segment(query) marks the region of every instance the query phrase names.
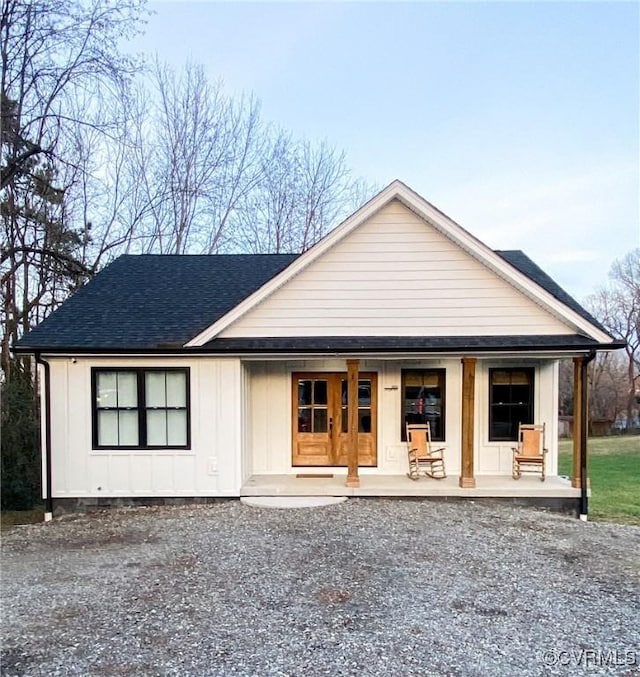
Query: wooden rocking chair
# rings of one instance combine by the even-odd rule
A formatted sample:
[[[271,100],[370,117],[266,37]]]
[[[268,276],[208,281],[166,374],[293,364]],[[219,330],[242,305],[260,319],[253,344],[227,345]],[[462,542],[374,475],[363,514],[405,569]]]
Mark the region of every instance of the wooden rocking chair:
[[[541,424],[520,424],[518,438],[518,447],[512,447],[513,455],[513,463],[512,474],[514,479],[520,479],[523,472],[541,473],[541,481],[545,481],[545,461],[548,451],[545,445],[545,423]]]
[[[420,473],[424,472],[425,476],[435,479],[445,479],[446,475],[443,454],[444,448],[432,449],[430,426],[427,422],[426,424],[406,424],[406,433],[408,454],[409,470],[408,477],[413,480],[418,480]]]

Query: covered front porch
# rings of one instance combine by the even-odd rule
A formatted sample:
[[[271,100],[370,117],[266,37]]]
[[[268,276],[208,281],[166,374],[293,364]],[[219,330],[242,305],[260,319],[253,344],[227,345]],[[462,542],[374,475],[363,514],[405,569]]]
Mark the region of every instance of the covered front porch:
[[[419,357],[318,358],[274,360],[248,360],[244,363],[247,391],[248,437],[240,496],[351,496],[468,497],[576,499],[580,498],[582,441],[578,433],[574,440],[574,465],[571,479],[557,477],[557,364],[555,356],[484,355],[477,357],[432,355]],[[537,475],[524,475],[519,481],[512,478],[513,441],[492,438],[491,415],[492,390],[491,373],[523,372],[530,377],[528,389],[532,420],[547,422],[547,479],[542,483]],[[443,448],[448,478],[438,481],[425,478],[415,482],[408,479],[407,445],[400,435],[406,416],[421,398],[410,378],[424,375],[425,411],[435,417],[440,436],[435,445]],[[584,417],[582,392],[585,357],[576,357],[576,414],[579,421]],[[317,436],[308,446],[316,456],[299,454],[302,431],[305,438]],[[339,449],[332,464],[319,457],[332,444]],[[323,386],[321,399],[309,395],[320,381]],[[329,388],[335,380],[337,396],[332,397]],[[372,442],[362,454],[363,440]],[[364,414],[369,425],[363,433]],[[317,435],[315,425],[324,426]],[[363,384],[371,389],[363,393]]]

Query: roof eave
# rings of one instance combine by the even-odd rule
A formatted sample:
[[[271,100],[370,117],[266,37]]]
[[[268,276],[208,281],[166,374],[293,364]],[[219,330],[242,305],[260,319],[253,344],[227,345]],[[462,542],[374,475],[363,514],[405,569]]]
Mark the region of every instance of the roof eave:
[[[329,346],[319,347],[290,346],[282,347],[248,347],[238,348],[233,346],[226,348],[219,344],[189,347],[175,346],[92,347],[82,346],[16,346],[12,352],[23,355],[38,354],[67,356],[82,355],[100,356],[131,355],[169,356],[204,355],[238,356],[247,355],[257,356],[262,355],[286,356],[294,354],[298,355],[326,355],[330,356],[358,354],[395,355],[418,355],[445,354],[456,355],[465,354],[538,353],[558,353],[567,355],[616,350],[624,348],[627,342],[621,340],[615,340],[609,343],[587,342],[583,345],[553,344],[534,344],[526,346],[506,343],[500,346],[461,345],[454,348],[450,346],[433,346],[426,348],[409,349],[405,346],[378,348],[364,347],[360,349],[348,348],[336,349]]]

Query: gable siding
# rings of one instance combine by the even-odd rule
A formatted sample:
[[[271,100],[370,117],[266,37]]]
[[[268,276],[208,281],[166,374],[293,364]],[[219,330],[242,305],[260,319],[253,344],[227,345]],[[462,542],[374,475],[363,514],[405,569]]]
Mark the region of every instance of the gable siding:
[[[566,334],[574,331],[541,308],[395,199],[261,303],[222,332],[219,337],[265,337],[370,335],[438,336],[537,334]]]

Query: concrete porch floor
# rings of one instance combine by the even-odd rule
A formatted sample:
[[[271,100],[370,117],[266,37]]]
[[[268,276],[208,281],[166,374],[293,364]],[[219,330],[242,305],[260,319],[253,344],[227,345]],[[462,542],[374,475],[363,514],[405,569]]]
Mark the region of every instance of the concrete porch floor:
[[[292,475],[252,475],[241,488],[241,496],[329,496],[370,497],[426,497],[499,498],[579,498],[580,490],[572,487],[568,479],[556,476],[547,477],[542,483],[538,476],[531,475],[515,480],[509,476],[476,476],[476,488],[459,488],[459,476],[453,475],[441,480],[434,480],[423,476],[417,481],[410,480],[406,475],[360,475],[360,488],[345,487],[346,474],[335,474],[332,478],[322,477],[308,477],[299,478]]]

